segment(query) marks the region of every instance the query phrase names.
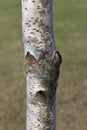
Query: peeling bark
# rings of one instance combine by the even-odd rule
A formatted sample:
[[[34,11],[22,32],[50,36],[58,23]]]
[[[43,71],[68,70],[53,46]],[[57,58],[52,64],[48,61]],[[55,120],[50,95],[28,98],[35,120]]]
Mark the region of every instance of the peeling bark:
[[[52,22],[52,0],[22,0],[22,23],[23,35],[23,39],[25,55],[25,67],[26,73],[27,93],[27,109],[26,116],[27,120],[26,125],[26,130],[56,130],[56,125],[55,121],[56,109],[55,111],[56,103],[56,94],[57,80],[59,76],[59,68],[62,61],[60,53],[56,50],[54,40]]]

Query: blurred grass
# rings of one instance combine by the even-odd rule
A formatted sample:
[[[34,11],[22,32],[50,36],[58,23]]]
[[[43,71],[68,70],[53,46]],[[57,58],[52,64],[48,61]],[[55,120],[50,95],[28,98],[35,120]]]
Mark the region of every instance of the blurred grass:
[[[86,15],[87,9],[87,2],[86,0],[80,1],[82,0],[65,0],[67,1],[62,0],[54,1],[54,23],[55,39],[57,47],[60,51],[63,57],[63,62],[61,68],[61,73],[59,81],[59,86],[57,94],[57,129],[60,130],[87,130],[87,57],[86,59],[87,53],[87,19]]]
[[[85,0],[65,0],[67,1],[61,0],[54,0],[54,25],[55,39],[57,47],[60,51],[63,57],[63,62],[61,66],[61,72],[60,76],[58,89],[57,94],[57,130],[87,130],[87,74],[87,57],[86,59],[87,53],[87,19],[86,15],[87,9],[87,1]],[[22,38],[21,21],[21,4],[19,0],[14,1],[10,0],[6,0],[4,3],[4,1],[0,1],[0,130],[25,130],[25,109],[26,105],[25,101],[26,97],[25,90],[26,86],[25,86],[24,63]]]
[[[20,6],[21,4],[19,0],[14,1],[10,0],[5,0],[7,1],[0,1],[0,130],[24,130],[25,128],[25,84],[24,67],[24,63],[23,58],[24,60],[23,53],[22,34],[21,29],[21,8]]]

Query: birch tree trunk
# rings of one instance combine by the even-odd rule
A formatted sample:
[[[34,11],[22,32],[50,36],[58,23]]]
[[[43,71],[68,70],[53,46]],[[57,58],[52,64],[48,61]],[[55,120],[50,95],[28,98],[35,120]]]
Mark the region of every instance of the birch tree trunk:
[[[26,130],[56,130],[56,125],[55,121],[56,109],[55,111],[56,103],[56,93],[57,81],[59,74],[59,69],[61,61],[61,57],[58,51],[56,51],[54,40],[52,25],[52,0],[22,0],[22,26],[24,47],[25,55],[25,67],[26,73],[27,93],[27,100],[26,125]]]

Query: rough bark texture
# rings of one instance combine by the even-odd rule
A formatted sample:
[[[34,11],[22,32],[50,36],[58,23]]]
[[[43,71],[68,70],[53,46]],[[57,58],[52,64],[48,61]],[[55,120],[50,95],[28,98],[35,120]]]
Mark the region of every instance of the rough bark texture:
[[[52,27],[52,0],[22,0],[22,19],[23,37],[25,56],[25,68],[26,72],[27,92],[27,110],[26,114],[27,118],[26,126],[26,130],[55,130],[56,128],[55,123],[55,115],[56,115],[55,111],[56,104],[55,106],[56,94],[57,81],[59,74],[59,69],[61,61],[61,57],[58,51],[57,52],[55,47],[54,40],[54,39]]]

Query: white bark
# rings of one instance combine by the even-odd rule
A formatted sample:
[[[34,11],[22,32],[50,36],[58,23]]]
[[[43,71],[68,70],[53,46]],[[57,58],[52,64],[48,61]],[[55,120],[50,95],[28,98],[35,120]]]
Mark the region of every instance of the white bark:
[[[27,92],[27,105],[26,120],[27,118],[26,125],[26,130],[54,130],[56,129],[55,124],[55,117],[56,113],[55,112],[56,88],[57,84],[57,80],[59,73],[59,68],[61,61],[61,57],[59,53],[56,50],[54,42],[54,39],[52,27],[52,0],[22,0],[22,21],[23,37],[25,56],[25,66],[26,72]]]

